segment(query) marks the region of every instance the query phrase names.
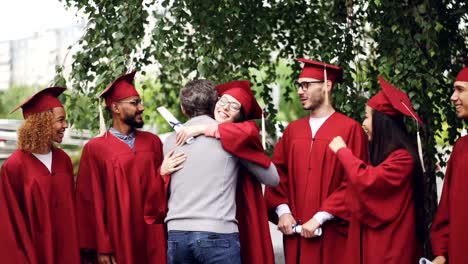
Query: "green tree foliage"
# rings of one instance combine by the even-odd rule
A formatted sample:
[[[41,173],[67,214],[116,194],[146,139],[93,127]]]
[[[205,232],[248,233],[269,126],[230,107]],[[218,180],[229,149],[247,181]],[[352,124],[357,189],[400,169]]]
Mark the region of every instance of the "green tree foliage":
[[[138,70],[149,64],[157,65],[159,74],[141,85],[148,114],[147,122],[158,118],[154,111],[158,105],[177,106],[177,95],[181,86],[190,78],[207,78],[219,83],[242,77],[251,81],[269,116],[267,127],[272,132],[277,119],[293,119],[301,115],[300,111],[290,111],[298,108],[295,83],[300,67],[294,58],[307,57],[340,65],[345,69],[344,84],[334,87],[333,98],[337,109],[361,121],[364,105],[368,97],[378,91],[377,77],[380,73],[389,81],[408,93],[425,124],[421,129],[427,169],[428,217],[432,218],[436,203],[435,193],[436,135],[445,144],[452,144],[457,136],[460,122],[455,115],[449,99],[454,76],[462,66],[462,58],[468,54],[468,7],[465,0],[407,0],[403,1],[359,0],[296,0],[262,1],[223,0],[219,1],[193,0],[129,1],[62,0],[69,6],[77,8],[88,17],[87,32],[80,41],[81,51],[75,55],[71,77],[67,80],[73,89],[67,104],[72,108],[71,121],[83,127],[88,127],[97,116],[96,110],[90,110],[89,106],[97,104],[94,96],[119,74],[134,68]],[[271,92],[278,86],[282,93],[281,114],[274,106]],[[440,137],[443,124],[448,124],[444,137]],[[413,132],[415,132],[414,122],[408,122]],[[145,32],[149,39],[145,42]]]
[[[69,111],[69,121],[79,128],[96,128],[99,122],[91,122],[98,118],[98,109],[96,96],[117,76],[131,69],[140,69],[142,65],[149,65],[148,56],[138,56],[138,52],[142,46],[148,16],[147,7],[153,5],[155,1],[150,1],[146,4],[139,0],[118,1],[68,0],[63,0],[67,6],[75,8],[84,14],[87,18],[86,32],[79,42],[80,51],[74,55],[71,76],[68,81],[68,86],[72,91],[67,101],[67,108],[75,111]],[[58,68],[56,81],[62,82],[62,71]]]
[[[22,85],[14,85],[7,90],[0,92],[0,118],[9,119],[23,119],[22,113],[21,109],[10,114],[11,111],[22,102],[31,96],[36,92],[34,88],[30,86]]]

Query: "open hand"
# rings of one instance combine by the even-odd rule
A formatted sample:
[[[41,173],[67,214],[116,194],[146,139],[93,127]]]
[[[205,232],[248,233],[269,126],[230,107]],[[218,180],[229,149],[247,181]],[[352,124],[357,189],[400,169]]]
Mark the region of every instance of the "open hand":
[[[161,175],[168,175],[183,168],[183,165],[180,165],[187,159],[187,155],[184,153],[175,153],[175,150],[172,150],[168,153],[167,153],[161,165]]]

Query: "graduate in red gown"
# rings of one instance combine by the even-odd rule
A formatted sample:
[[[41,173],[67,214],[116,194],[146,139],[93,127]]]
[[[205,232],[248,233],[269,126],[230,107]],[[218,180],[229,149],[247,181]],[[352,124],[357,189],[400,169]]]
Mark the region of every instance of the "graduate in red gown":
[[[334,110],[330,98],[333,85],[342,80],[342,69],[336,66],[305,59],[298,59],[305,64],[298,80],[299,85],[298,94],[304,109],[310,111],[309,116],[290,123],[275,148],[272,160],[277,167],[281,178],[279,186],[275,188],[266,188],[265,198],[269,212],[270,220],[276,224],[283,235],[285,258],[287,264],[298,263],[314,263],[327,264],[346,263],[342,253],[346,243],[347,219],[349,215],[345,205],[345,170],[328,146],[329,142],[336,136],[341,136],[346,142],[356,156],[366,160],[367,152],[367,140],[360,124],[354,120]],[[302,224],[301,234],[293,234],[293,227],[297,224]],[[317,236],[315,232],[318,228],[322,228],[322,235]]]
[[[341,137],[334,138],[330,144],[330,148],[337,156],[347,173],[348,180],[346,201],[351,214],[349,231],[347,263],[365,264],[388,263],[417,263],[422,254],[422,244],[424,240],[427,226],[424,217],[424,199],[423,188],[424,184],[422,168],[416,145],[416,140],[411,138],[407,132],[403,120],[403,116],[409,116],[417,122],[423,124],[421,120],[415,112],[407,95],[387,82],[383,78],[379,77],[382,90],[370,99],[366,107],[366,116],[363,123],[370,142],[370,164],[355,156],[345,143]]]
[[[179,145],[184,143],[189,137],[202,135],[219,138],[224,149],[236,156],[267,168],[271,165],[271,160],[264,152],[259,136],[259,129],[253,120],[262,117],[262,111],[251,90],[249,81],[241,80],[220,84],[215,87],[219,96],[229,96],[230,102],[224,102],[225,98],[220,99],[215,109],[214,117],[221,124],[213,125],[201,125],[187,126],[177,134],[177,141]],[[241,166],[237,185],[236,198],[236,206],[237,210],[236,217],[238,224],[242,263],[274,263],[274,256],[266,209],[263,199],[262,187],[260,182],[244,168]],[[235,100],[241,108],[241,115],[232,115],[229,109]]]
[[[133,84],[135,72],[119,77],[101,93],[112,116],[113,122],[112,127],[102,135],[91,140],[84,147],[79,168],[76,191],[76,204],[80,244],[81,249],[93,250],[97,252],[97,262],[102,263],[135,264],[158,263],[166,263],[166,246],[165,230],[163,225],[146,225],[144,220],[143,207],[149,183],[151,178],[159,179],[158,175],[160,166],[163,159],[161,140],[155,135],[147,132],[136,130],[143,126],[142,114],[144,109],[141,99]]]
[[[14,231],[14,225],[12,224],[8,210],[8,207],[2,189],[0,189],[0,245],[0,255],[2,262],[7,264],[20,263],[28,263],[28,261],[22,250],[18,247],[17,242]],[[28,238],[27,242],[32,246]],[[2,181],[1,177],[0,181]]]
[[[461,264],[468,263],[468,254],[467,250],[468,240],[468,228],[467,224],[468,214],[466,207],[468,203],[468,136],[464,136],[457,140],[454,146],[448,163],[439,207],[431,228],[431,241],[433,253],[436,257],[433,261],[434,264],[441,264],[445,263],[456,264]],[[468,120],[468,67],[464,67],[457,76],[454,85],[454,90],[451,99],[456,108],[457,116],[462,119]]]
[[[73,170],[70,158],[64,151],[54,146],[53,142],[61,143],[67,126],[66,113],[61,103],[57,97],[66,89],[59,87],[51,87],[38,92],[15,109],[22,108],[25,121],[18,131],[18,148],[2,166],[0,174],[0,222],[5,232],[1,232],[2,239],[11,239],[15,240],[8,245],[0,245],[0,258],[2,263],[42,263],[47,264],[80,263],[79,249],[74,208],[73,191]],[[10,247],[10,252],[5,251],[5,247]]]

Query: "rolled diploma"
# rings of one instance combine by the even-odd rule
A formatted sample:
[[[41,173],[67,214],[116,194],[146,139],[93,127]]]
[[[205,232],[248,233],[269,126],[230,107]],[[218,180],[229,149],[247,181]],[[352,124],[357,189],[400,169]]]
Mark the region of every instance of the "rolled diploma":
[[[183,125],[177,120],[173,114],[168,111],[168,109],[163,106],[159,107],[158,106],[157,110],[168,123],[172,126],[175,131],[175,132],[179,132],[183,127]],[[188,144],[190,144],[194,141],[194,137],[191,137],[186,140],[187,145]]]

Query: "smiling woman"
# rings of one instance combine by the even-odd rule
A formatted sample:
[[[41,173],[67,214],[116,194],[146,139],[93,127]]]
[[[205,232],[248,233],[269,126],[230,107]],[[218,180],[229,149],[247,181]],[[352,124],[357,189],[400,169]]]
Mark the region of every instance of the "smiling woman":
[[[50,87],[38,92],[17,107],[13,111],[21,108],[25,121],[18,131],[18,148],[3,164],[0,171],[0,199],[6,200],[7,214],[0,214],[0,222],[13,223],[9,230],[15,230],[14,235],[7,243],[17,248],[6,262],[11,263],[79,263],[78,241],[74,211],[73,168],[69,156],[61,149],[54,146],[52,142],[61,142],[67,125],[65,112],[62,104],[57,97],[64,92],[66,88],[56,87]],[[9,255],[13,252],[6,252],[0,247],[0,256]]]

